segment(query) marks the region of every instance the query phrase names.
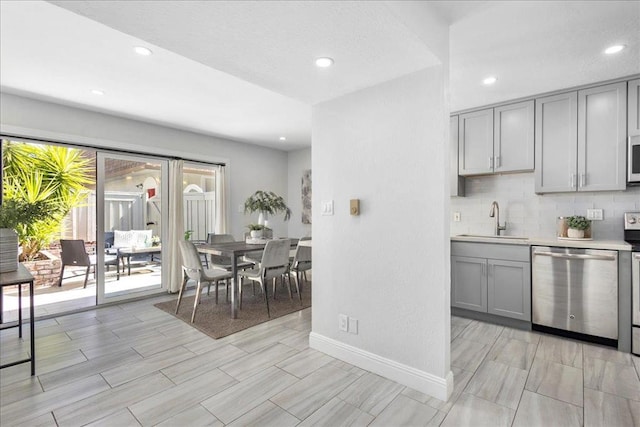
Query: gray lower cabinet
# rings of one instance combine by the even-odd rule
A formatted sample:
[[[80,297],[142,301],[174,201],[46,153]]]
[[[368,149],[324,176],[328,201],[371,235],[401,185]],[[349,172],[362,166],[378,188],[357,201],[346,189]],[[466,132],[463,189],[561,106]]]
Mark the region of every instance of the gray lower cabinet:
[[[493,260],[488,260],[488,268],[487,313],[523,320],[531,320],[531,299],[530,264],[517,261]]]
[[[451,306],[526,321],[531,321],[531,272],[528,246],[519,246],[494,244],[459,242],[452,242],[451,249]]]
[[[487,259],[465,257],[451,256],[452,272],[452,286],[451,305],[457,307],[476,311],[487,312],[487,277],[486,273]]]

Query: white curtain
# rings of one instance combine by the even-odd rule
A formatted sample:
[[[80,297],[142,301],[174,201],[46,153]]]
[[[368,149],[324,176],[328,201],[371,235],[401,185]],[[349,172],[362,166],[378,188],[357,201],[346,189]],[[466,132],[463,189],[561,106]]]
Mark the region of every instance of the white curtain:
[[[216,194],[215,231],[216,234],[227,234],[227,206],[226,175],[224,166],[218,166],[216,170]]]
[[[182,269],[182,260],[178,242],[184,239],[184,223],[183,200],[183,160],[171,160],[169,164],[169,211],[168,244],[163,246],[163,256],[166,256],[168,262],[164,265],[169,271],[168,275],[169,281],[168,292],[174,293],[179,291],[183,276]]]

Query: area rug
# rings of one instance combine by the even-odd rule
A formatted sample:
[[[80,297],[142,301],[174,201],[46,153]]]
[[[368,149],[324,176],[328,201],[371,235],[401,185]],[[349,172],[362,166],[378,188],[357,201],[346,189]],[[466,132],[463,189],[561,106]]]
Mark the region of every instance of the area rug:
[[[256,296],[253,295],[251,284],[245,283],[243,290],[242,310],[238,310],[238,315],[236,319],[231,319],[230,312],[230,303],[225,302],[225,293],[224,286],[220,286],[219,295],[219,304],[215,304],[214,286],[212,284],[210,297],[206,295],[206,290],[202,295],[196,314],[195,322],[191,325],[190,321],[195,296],[183,297],[177,316],[175,312],[177,299],[156,304],[154,305],[215,339],[224,337],[256,325],[303,309],[311,306],[311,282],[305,282],[302,291],[302,301],[301,303],[293,285],[293,299],[289,299],[289,295],[285,286],[277,285],[277,299],[273,299],[271,285],[269,289],[269,305],[271,318],[268,317],[266,303],[263,295],[260,291],[260,287],[256,284]]]

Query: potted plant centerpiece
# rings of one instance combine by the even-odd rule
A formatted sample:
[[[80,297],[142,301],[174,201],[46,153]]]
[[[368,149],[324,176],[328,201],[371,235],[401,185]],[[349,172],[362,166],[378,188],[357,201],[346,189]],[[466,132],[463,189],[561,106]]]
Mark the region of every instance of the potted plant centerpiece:
[[[586,219],[584,216],[571,216],[567,218],[568,233],[568,237],[573,238],[585,238],[585,231],[589,229],[591,225],[591,221]]]
[[[272,192],[269,192],[261,190],[257,191],[245,201],[244,208],[245,213],[259,212],[258,224],[266,227],[268,224],[268,215],[274,215],[280,213],[284,213],[284,220],[286,221],[290,219],[291,211],[282,197]]]
[[[250,231],[250,233],[251,237],[255,239],[258,238],[262,238],[263,236],[264,230],[269,229],[263,225],[257,224],[250,224],[247,226]]]

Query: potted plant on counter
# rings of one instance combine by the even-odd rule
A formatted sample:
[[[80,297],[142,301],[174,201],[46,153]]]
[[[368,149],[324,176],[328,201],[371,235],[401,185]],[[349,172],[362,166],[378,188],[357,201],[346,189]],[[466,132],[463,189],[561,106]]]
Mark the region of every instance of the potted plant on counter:
[[[587,219],[583,216],[571,216],[567,218],[568,234],[568,238],[585,238],[585,231],[589,229],[591,225],[591,221]]]

